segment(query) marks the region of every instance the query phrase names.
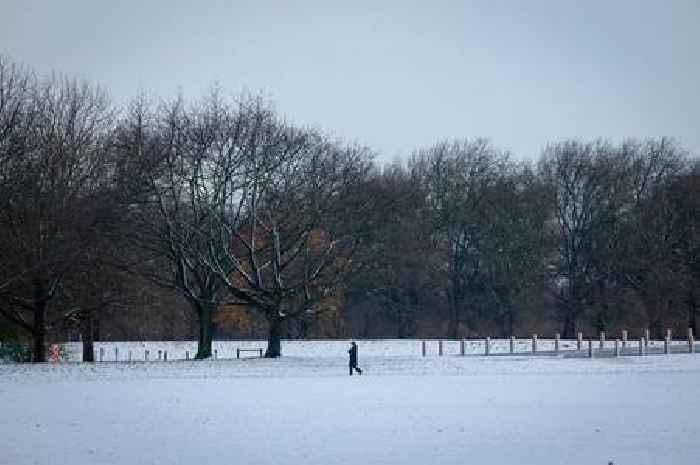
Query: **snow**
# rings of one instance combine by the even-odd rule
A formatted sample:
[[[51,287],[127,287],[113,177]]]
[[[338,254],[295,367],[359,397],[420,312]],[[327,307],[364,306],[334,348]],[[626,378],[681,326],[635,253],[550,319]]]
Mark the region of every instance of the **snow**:
[[[284,341],[282,359],[258,359],[78,364],[0,365],[0,464],[307,464],[587,464],[697,464],[700,453],[700,396],[696,395],[700,374],[700,356],[687,354],[639,357],[572,358],[560,356],[437,356],[437,343],[431,340],[428,357],[421,357],[419,341],[359,341],[359,361],[365,376],[347,376],[347,341]],[[195,349],[187,343],[119,343],[120,357],[128,352],[168,350],[168,355]],[[231,357],[236,347],[265,347],[257,341],[217,343],[219,353]],[[445,344],[445,353],[458,354],[459,344]],[[104,344],[105,356],[113,351],[114,344]]]

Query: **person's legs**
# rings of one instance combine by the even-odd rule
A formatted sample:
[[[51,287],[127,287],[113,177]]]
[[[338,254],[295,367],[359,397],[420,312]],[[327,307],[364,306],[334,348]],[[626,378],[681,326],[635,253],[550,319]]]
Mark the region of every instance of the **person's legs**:
[[[352,376],[353,374],[353,365],[351,364],[349,364],[349,375]]]

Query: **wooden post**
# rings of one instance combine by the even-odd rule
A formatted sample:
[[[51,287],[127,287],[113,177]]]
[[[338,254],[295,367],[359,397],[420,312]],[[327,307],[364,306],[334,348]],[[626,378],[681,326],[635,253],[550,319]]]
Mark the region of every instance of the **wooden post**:
[[[158,350],[158,361],[162,360],[162,350]]]
[[[557,332],[555,335],[555,354],[559,354],[560,336],[559,332],[558,334]]]
[[[692,328],[688,328],[688,337],[689,353],[693,353],[694,351],[694,337]]]
[[[667,335],[664,340],[664,354],[669,354],[670,352],[670,338],[667,332]]]
[[[426,342],[424,339],[422,342],[422,355],[424,358],[427,354],[426,347]]]
[[[650,338],[650,329],[646,328],[645,331],[643,340],[644,340],[645,347],[648,346]]]
[[[119,361],[119,356],[118,347],[115,346],[115,363]]]
[[[263,358],[263,351],[261,347],[259,350],[259,354],[260,358]]]
[[[149,350],[145,350],[144,355],[144,361],[148,362],[149,360]]]
[[[439,356],[443,356],[443,342],[444,341],[440,340],[438,342],[438,348]]]
[[[640,349],[639,347],[640,356],[644,356],[646,351],[647,343],[648,343],[644,337],[640,338]]]
[[[626,347],[628,338],[628,331],[626,330],[622,330],[622,347],[623,349]]]
[[[460,355],[463,356],[465,355],[465,340],[462,338],[460,341]]]
[[[216,350],[214,350],[214,359],[217,360],[218,360],[218,351]]]
[[[618,338],[616,338],[615,341],[615,347],[614,345],[615,351],[615,357],[619,357],[620,353],[620,349],[619,348],[620,342]]]
[[[163,356],[163,360],[166,361],[167,361],[167,351],[164,351]]]
[[[99,361],[102,362],[103,362],[104,354],[104,348],[100,347],[99,352]]]
[[[537,334],[533,334],[532,337],[532,352],[534,355],[537,351]]]
[[[516,341],[514,336],[511,336],[510,339],[510,352],[512,355],[515,351],[515,341]]]
[[[591,358],[593,357],[592,340],[592,338],[589,338],[588,341],[588,357]]]
[[[236,358],[239,359],[240,357],[240,348],[237,348],[236,351]]]
[[[579,351],[579,353],[582,349],[582,343],[583,337],[582,332],[578,332],[577,335],[577,351]]]
[[[602,349],[604,348],[605,340],[605,331],[601,331],[600,334],[600,349]]]
[[[186,351],[186,360],[189,360],[189,351]]]
[[[486,337],[485,342],[485,354],[487,357],[490,353],[490,337]]]

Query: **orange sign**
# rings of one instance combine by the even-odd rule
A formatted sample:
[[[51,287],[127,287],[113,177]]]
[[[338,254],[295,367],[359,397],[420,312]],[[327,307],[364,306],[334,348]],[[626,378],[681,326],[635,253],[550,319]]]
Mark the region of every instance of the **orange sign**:
[[[52,344],[50,347],[50,359],[52,362],[56,362],[60,361],[60,346],[57,344]]]

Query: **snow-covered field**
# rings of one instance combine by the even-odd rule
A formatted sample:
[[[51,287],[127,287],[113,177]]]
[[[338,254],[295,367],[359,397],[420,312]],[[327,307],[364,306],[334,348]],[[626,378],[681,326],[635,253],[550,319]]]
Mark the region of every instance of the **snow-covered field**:
[[[366,375],[347,377],[346,341],[285,342],[282,359],[230,359],[236,346],[265,347],[257,342],[216,343],[220,360],[81,364],[0,365],[0,464],[188,464],[561,464],[700,464],[700,354],[609,358],[567,358],[560,356],[459,357],[459,344],[445,344],[445,357],[437,357],[437,342],[429,344],[429,357],[421,357],[419,341],[360,341],[360,363]],[[183,343],[119,343],[119,355],[146,351],[168,350],[171,361],[176,352],[195,349]],[[105,358],[115,345],[105,344]]]

